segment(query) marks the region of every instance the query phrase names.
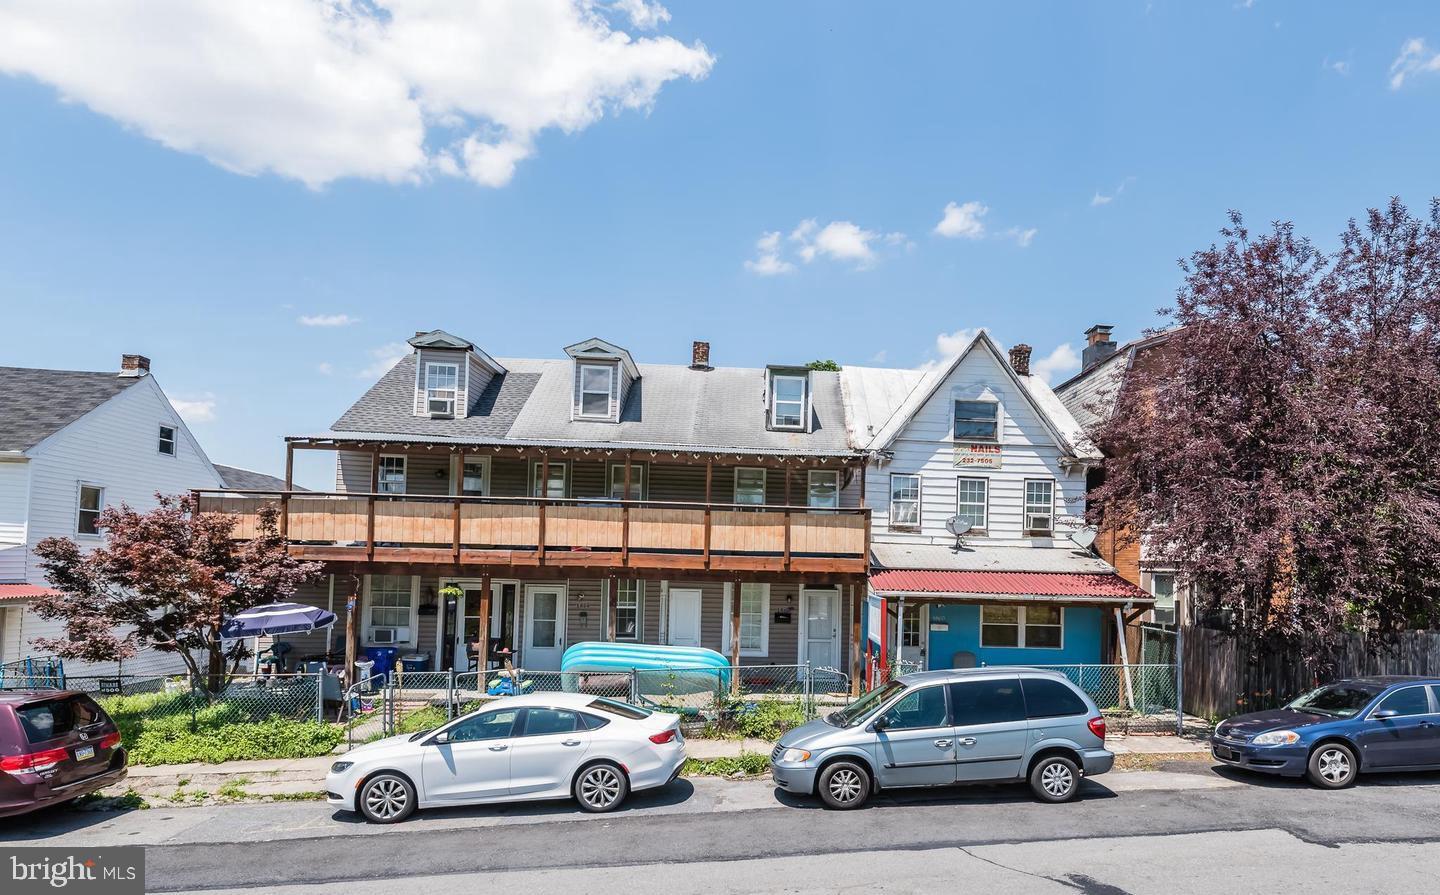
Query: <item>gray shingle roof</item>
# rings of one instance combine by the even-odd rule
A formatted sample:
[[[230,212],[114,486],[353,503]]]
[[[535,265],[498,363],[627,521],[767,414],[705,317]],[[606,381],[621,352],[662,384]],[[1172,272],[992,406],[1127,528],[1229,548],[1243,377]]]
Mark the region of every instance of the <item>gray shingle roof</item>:
[[[285,486],[283,478],[241,468],[215,464],[214,467],[219,474],[226,488],[237,490],[283,490]],[[309,490],[297,485],[291,490],[300,491]]]
[[[140,377],[121,377],[114,373],[66,371],[8,367],[0,367],[0,451],[25,451],[139,381]]]
[[[493,380],[473,402],[466,418],[443,421],[413,414],[414,357],[403,358],[332,426],[332,435],[411,436],[440,441],[473,439],[478,443],[507,442],[511,443],[748,450],[768,453],[851,454],[846,434],[839,378],[835,372],[812,373],[812,424],[810,432],[771,431],[766,428],[766,370],[758,368],[722,368],[700,371],[677,365],[639,365],[641,376],[630,389],[619,423],[571,420],[573,376],[571,359],[497,359],[509,372]]]
[[[335,432],[438,436],[492,440],[506,435],[535,387],[539,374],[513,371],[492,379],[485,389],[473,396],[465,418],[434,419],[414,415],[415,375],[415,358],[413,354],[403,358],[331,426]]]

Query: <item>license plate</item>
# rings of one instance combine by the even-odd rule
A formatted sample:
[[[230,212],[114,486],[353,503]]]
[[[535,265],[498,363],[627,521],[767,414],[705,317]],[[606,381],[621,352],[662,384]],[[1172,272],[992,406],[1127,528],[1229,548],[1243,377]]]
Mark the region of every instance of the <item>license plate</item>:
[[[95,750],[94,746],[87,745],[76,748],[75,755],[75,761],[82,762],[94,758],[95,754]]]
[[[1214,748],[1214,752],[1217,758],[1230,761],[1239,761],[1239,754],[1234,750],[1218,746]]]

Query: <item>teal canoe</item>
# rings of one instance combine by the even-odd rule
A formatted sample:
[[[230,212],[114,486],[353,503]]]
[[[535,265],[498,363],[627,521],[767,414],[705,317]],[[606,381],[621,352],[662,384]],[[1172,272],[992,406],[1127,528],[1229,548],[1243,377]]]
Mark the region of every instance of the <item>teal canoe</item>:
[[[605,642],[581,642],[567,648],[562,658],[561,671],[596,674],[638,671],[642,691],[652,689],[678,695],[712,692],[729,686],[731,674],[728,660],[718,652],[704,648]]]

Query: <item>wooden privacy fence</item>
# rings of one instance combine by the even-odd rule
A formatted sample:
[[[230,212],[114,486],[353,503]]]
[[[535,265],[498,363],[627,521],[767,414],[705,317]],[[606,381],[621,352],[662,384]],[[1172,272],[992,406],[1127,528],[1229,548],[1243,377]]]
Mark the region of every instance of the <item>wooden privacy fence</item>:
[[[1336,646],[1317,660],[1304,661],[1301,650],[1269,651],[1251,649],[1249,641],[1223,631],[1190,626],[1183,630],[1183,673],[1185,710],[1190,714],[1207,718],[1221,718],[1238,713],[1275,707],[1319,685],[1332,680],[1369,675],[1440,675],[1440,631],[1405,632],[1392,638],[1369,637],[1359,634],[1344,634]]]

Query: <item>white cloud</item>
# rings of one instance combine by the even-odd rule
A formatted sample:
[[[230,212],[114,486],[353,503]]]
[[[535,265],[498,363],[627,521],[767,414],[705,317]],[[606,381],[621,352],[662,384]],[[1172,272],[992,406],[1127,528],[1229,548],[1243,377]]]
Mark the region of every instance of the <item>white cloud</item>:
[[[230,171],[251,175],[273,173],[317,188],[342,177],[414,184],[436,176],[466,176],[485,186],[503,186],[513,176],[516,164],[535,153],[537,136],[552,129],[575,134],[613,111],[649,109],[666,83],[679,78],[703,79],[716,61],[702,43],[685,44],[669,36],[633,37],[618,28],[626,18],[636,30],[656,28],[669,17],[658,3],[630,0],[607,6],[595,0],[526,0],[522,2],[463,2],[459,0],[109,0],[77,4],[40,0],[10,0],[0,11],[0,72],[35,78],[56,88],[65,100],[82,104],[177,151],[197,154]]]
[[[669,11],[661,4],[644,0],[615,0],[612,6],[618,11],[626,15],[634,27],[641,30],[653,30],[671,19]]]
[[[1340,60],[1332,61],[1327,57],[1323,62],[1324,67],[1342,76],[1347,76],[1350,72],[1350,62],[1347,60]]]
[[[369,354],[373,361],[357,374],[359,378],[368,379],[376,379],[382,376],[404,357],[412,353],[412,349],[408,344],[401,342],[392,342],[370,350]]]
[[[942,332],[936,336],[933,351],[935,357],[920,364],[917,369],[925,371],[940,368],[957,356],[971,343],[980,332],[985,332],[989,329],[983,326],[975,328],[961,328],[949,333]]]
[[[305,327],[341,327],[351,325],[359,322],[359,318],[341,313],[342,314],[318,315],[302,315],[296,321]]]
[[[172,398],[171,403],[178,414],[188,423],[207,423],[215,420],[217,402],[214,395],[209,392],[200,397],[190,400]]]
[[[316,365],[316,371],[323,375],[331,375],[334,371],[333,363],[327,362],[321,362]]]
[[[1029,247],[1038,232],[1038,228],[1031,227],[1031,228],[1009,227],[1003,235],[1014,240],[1022,248]]]
[[[876,364],[883,364],[886,360],[888,353],[886,349],[881,349],[871,356],[870,362]]]
[[[745,268],[753,273],[763,276],[772,276],[790,272],[794,270],[793,264],[780,258],[780,245],[782,234],[778,231],[765,232],[756,243],[757,258],[745,261]]]
[[[883,251],[889,248],[891,255],[899,250],[913,248],[903,232],[883,233],[867,229],[849,221],[833,221],[821,226],[816,218],[804,219],[785,237],[778,231],[766,231],[756,243],[757,258],[745,262],[746,269],[758,275],[768,276],[792,272],[796,265],[785,257],[787,248],[793,258],[806,264],[825,259],[853,264],[856,270],[867,269],[879,261]]]
[[[1135,177],[1131,176],[1126,176],[1109,195],[1104,194],[1096,190],[1089,204],[1093,207],[1108,205],[1124,193],[1129,185],[1134,182]]]
[[[1400,53],[1391,65],[1389,86],[1393,90],[1399,90],[1407,79],[1419,74],[1434,72],[1440,72],[1440,54],[1430,49],[1423,38],[1413,38],[1402,44]]]
[[[1079,354],[1070,343],[1063,343],[1052,350],[1050,354],[1031,363],[1031,372],[1048,385],[1057,380],[1065,378],[1071,373],[1079,370],[1081,359]]]
[[[945,206],[941,220],[934,228],[934,233],[949,238],[981,239],[985,234],[985,227],[981,220],[989,211],[988,207],[977,201],[968,201],[962,204],[958,204],[952,201]]]

